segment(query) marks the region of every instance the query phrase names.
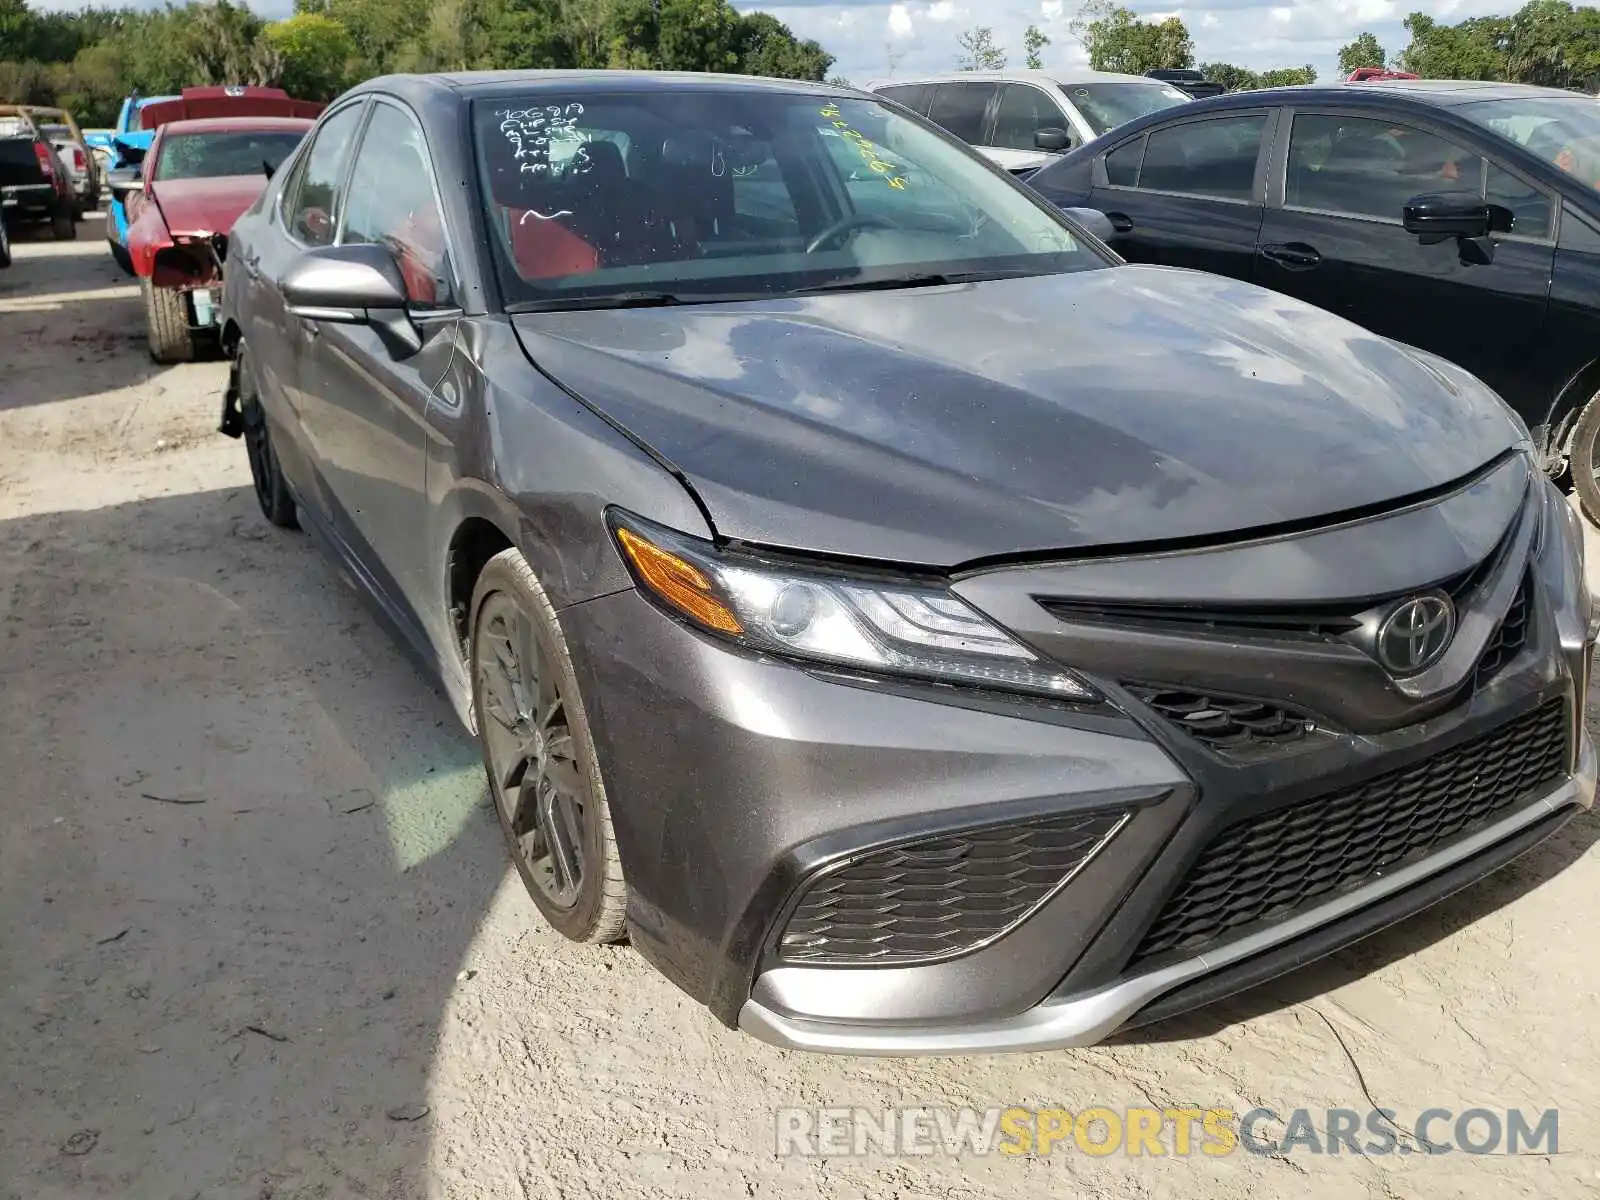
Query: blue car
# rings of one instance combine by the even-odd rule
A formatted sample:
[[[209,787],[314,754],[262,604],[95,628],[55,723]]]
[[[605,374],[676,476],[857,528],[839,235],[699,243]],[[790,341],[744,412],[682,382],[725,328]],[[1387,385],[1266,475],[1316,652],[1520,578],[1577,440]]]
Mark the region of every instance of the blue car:
[[[179,99],[178,95],[141,97],[135,91],[125,99],[115,127],[109,135],[97,134],[89,143],[92,148],[109,151],[108,169],[114,170],[139,165],[151,144],[156,130],[139,128],[139,114],[146,105]],[[107,237],[113,257],[126,273],[134,274],[127,247],[128,222],[124,198],[112,193],[108,202]]]

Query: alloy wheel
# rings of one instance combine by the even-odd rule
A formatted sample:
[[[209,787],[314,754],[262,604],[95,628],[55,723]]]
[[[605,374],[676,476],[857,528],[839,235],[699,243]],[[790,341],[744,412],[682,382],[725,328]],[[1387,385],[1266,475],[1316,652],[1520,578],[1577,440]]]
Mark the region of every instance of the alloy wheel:
[[[587,867],[583,834],[586,788],[557,675],[544,663],[531,620],[507,593],[496,593],[484,602],[478,671],[482,710],[480,717],[495,799],[529,877],[551,903],[560,908],[571,908],[578,899]]]

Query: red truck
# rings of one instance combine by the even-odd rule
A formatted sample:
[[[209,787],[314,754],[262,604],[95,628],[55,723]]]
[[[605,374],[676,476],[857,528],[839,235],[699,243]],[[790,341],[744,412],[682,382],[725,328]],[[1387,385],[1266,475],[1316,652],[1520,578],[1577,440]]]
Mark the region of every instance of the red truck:
[[[127,204],[129,259],[140,282],[150,354],[158,362],[190,361],[202,346],[215,343],[227,236],[236,220],[254,201],[270,177],[301,141],[324,105],[294,100],[279,89],[255,88],[186,89],[179,99],[149,104],[141,118],[158,129],[140,165],[112,173],[111,187]]]

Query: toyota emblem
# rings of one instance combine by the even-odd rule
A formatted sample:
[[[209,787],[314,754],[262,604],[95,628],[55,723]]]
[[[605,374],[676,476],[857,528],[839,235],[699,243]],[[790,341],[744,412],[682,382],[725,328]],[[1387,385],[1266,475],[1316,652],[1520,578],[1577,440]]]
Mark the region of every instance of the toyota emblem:
[[[1454,605],[1447,594],[1436,592],[1413,597],[1399,603],[1383,618],[1376,635],[1376,655],[1381,665],[1391,674],[1397,676],[1411,675],[1426,669],[1439,660],[1448,648],[1455,632],[1456,616]]]

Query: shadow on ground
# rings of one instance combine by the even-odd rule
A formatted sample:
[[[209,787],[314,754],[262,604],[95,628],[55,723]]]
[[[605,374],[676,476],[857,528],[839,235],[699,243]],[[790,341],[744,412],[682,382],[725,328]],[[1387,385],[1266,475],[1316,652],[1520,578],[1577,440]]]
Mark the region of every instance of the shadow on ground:
[[[248,490],[236,489],[0,523],[0,723],[8,801],[0,811],[0,1043],[10,1064],[0,1117],[0,1196],[44,1200],[91,1195],[230,1198],[420,1195],[427,1141],[427,1078],[443,1010],[470,940],[507,868],[474,748],[441,698],[414,671],[304,537],[267,532]]]

